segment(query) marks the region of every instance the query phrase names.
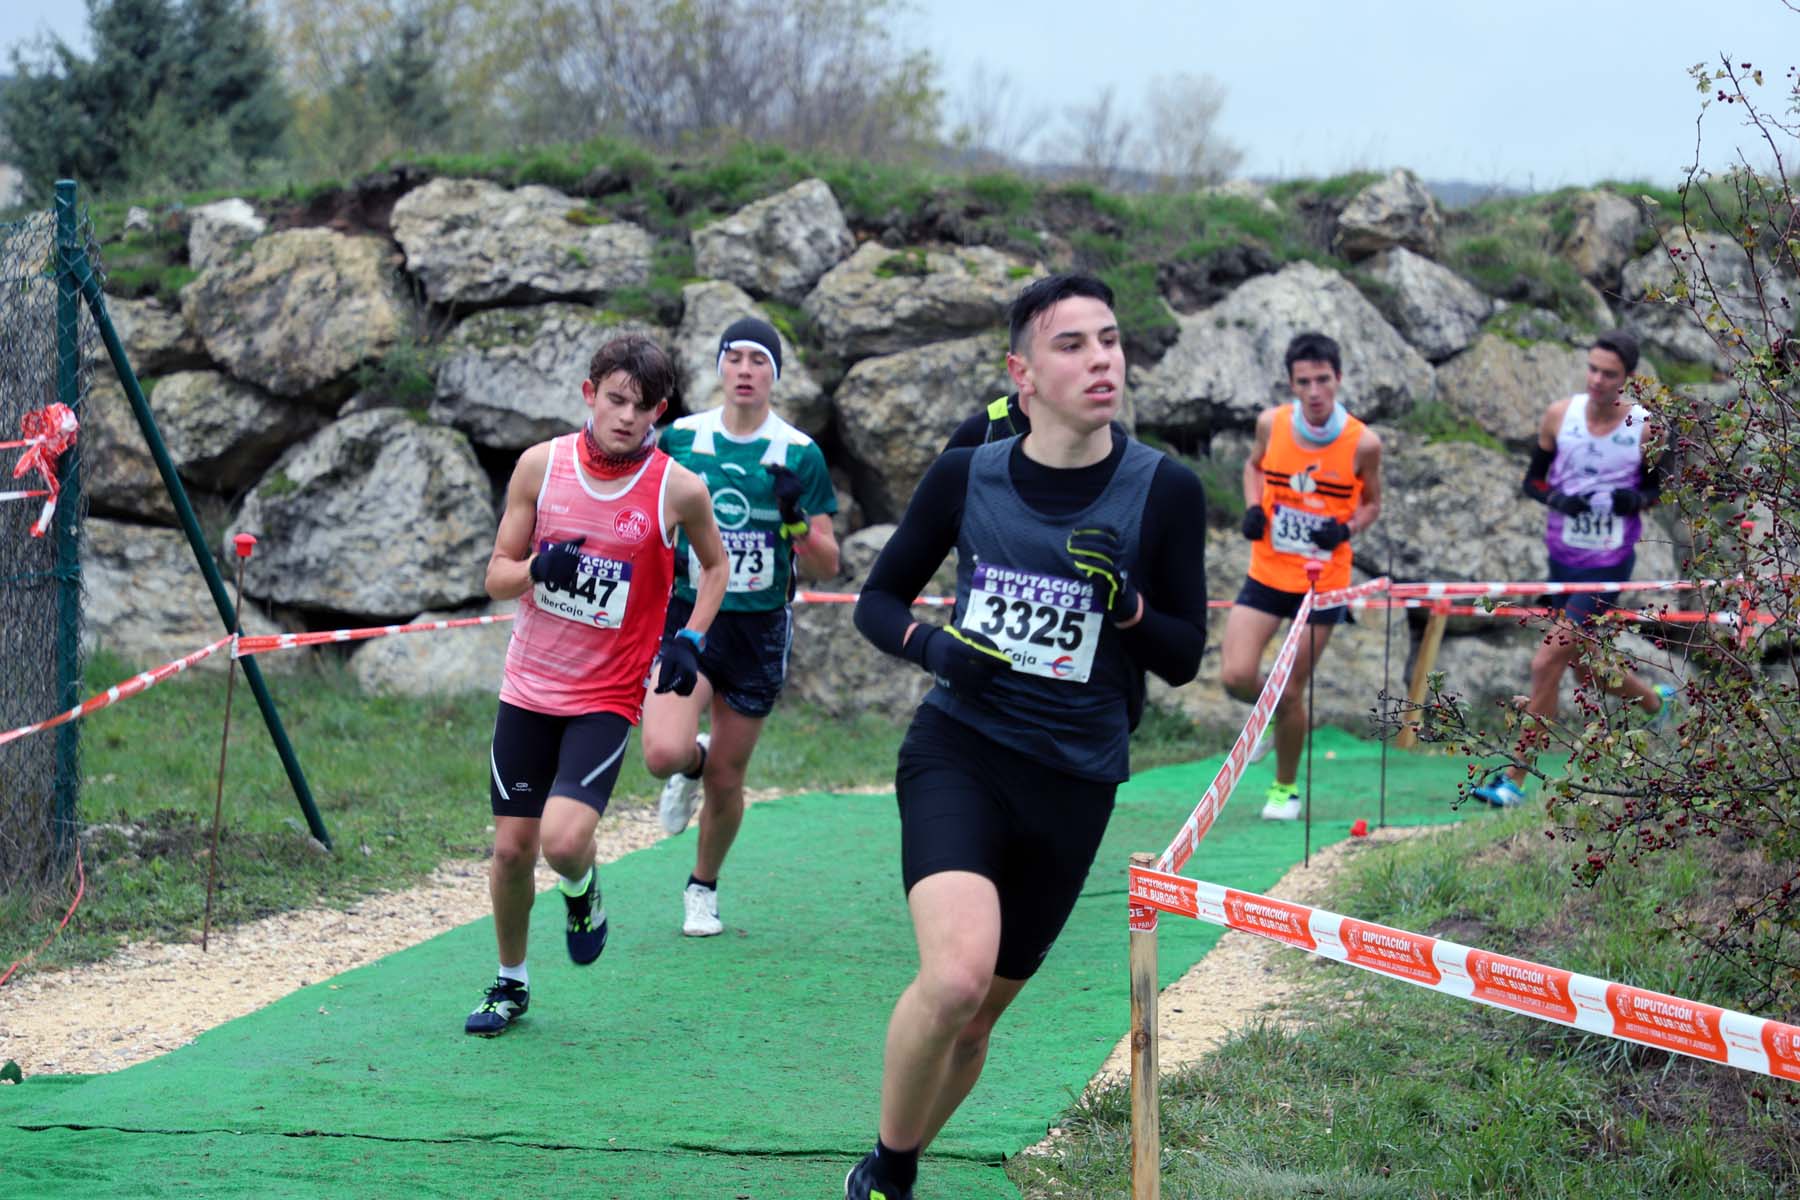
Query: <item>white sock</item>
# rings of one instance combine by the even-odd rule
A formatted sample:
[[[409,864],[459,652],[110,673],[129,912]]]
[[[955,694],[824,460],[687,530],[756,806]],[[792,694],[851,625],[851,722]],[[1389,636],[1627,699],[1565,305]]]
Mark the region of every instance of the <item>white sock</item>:
[[[587,871],[577,879],[559,876],[559,888],[566,896],[579,896],[587,890],[594,869],[591,864]]]
[[[529,977],[526,962],[522,960],[518,964],[510,966],[502,963],[498,966],[497,977],[516,981],[522,986],[529,988]]]

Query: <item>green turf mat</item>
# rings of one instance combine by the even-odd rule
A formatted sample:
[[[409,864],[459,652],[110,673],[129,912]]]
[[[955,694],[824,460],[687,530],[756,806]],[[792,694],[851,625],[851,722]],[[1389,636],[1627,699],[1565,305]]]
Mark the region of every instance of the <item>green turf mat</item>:
[[[573,968],[561,951],[562,903],[552,892],[533,910],[532,1011],[513,1031],[491,1042],[464,1036],[460,1024],[493,970],[492,925],[481,920],[293,995],[207,1033],[187,1048],[113,1075],[0,1087],[0,1123],[22,1129],[104,1129],[208,1135],[334,1134],[299,1143],[490,1142],[492,1153],[612,1151],[606,1158],[686,1151],[774,1163],[772,1156],[853,1156],[869,1143],[876,1119],[882,1037],[892,1004],[916,961],[898,876],[898,832],[892,797],[807,795],[770,801],[752,810],[720,892],[727,935],[699,941],[679,936],[680,890],[691,862],[692,832],[630,856],[601,872],[614,934],[604,957],[591,968]],[[1125,787],[1092,877],[1056,950],[997,1031],[982,1081],[931,1151],[927,1179],[955,1158],[992,1164],[1039,1139],[1125,1031],[1128,1013],[1124,888],[1128,853],[1164,847],[1216,769],[1218,760],[1148,772]],[[1301,827],[1258,820],[1271,763],[1255,767],[1186,870],[1189,875],[1252,890],[1268,889],[1302,854]],[[1315,740],[1313,849],[1344,837],[1353,818],[1375,818],[1377,748],[1327,730]],[[1463,764],[1441,756],[1391,754],[1388,819],[1407,823],[1446,818]],[[1223,931],[1171,918],[1158,941],[1165,984],[1197,961]],[[147,1160],[166,1161],[183,1139],[125,1138]],[[488,1147],[464,1151],[478,1165]]]
[[[461,1200],[476,1196],[566,1196],[589,1200],[790,1200],[839,1196],[854,1156],[827,1158],[726,1155],[697,1152],[607,1152],[558,1150],[493,1143],[386,1142],[361,1138],[210,1134],[188,1135],[130,1134],[109,1130],[58,1130],[30,1133],[0,1127],[0,1157],[9,1195],[44,1200],[125,1196],[137,1197],[254,1196],[261,1200],[315,1200],[320,1196]],[[1018,1194],[1001,1166],[949,1160],[930,1164],[930,1195],[968,1200],[1016,1200]]]

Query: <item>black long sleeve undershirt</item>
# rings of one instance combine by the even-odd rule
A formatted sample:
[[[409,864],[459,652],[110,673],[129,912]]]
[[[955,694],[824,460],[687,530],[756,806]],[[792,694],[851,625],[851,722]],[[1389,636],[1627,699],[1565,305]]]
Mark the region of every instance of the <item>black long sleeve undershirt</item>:
[[[1205,497],[1197,477],[1173,460],[1165,457],[1153,475],[1140,530],[1139,567],[1133,579],[1144,598],[1144,617],[1130,628],[1119,630],[1122,646],[1136,665],[1178,686],[1195,678],[1204,647],[1206,626]],[[971,450],[957,449],[942,454],[920,482],[899,525],[869,573],[855,611],[855,625],[878,649],[899,656],[907,628],[914,622],[909,605],[956,546],[967,488]],[[1066,515],[1087,507],[1105,490],[1124,455],[1124,435],[1115,432],[1113,453],[1099,464],[1077,469],[1054,469],[1031,461],[1015,441],[1008,461],[1012,482],[1029,508],[1048,516]]]

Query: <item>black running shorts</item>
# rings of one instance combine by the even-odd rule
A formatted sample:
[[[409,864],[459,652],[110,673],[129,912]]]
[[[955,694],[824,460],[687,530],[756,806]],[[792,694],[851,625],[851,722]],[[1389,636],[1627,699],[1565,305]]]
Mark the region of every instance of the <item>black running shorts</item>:
[[[948,870],[970,871],[989,879],[999,892],[1002,934],[994,974],[1010,980],[1028,980],[1038,969],[1076,904],[1111,814],[1117,785],[1075,778],[987,738],[932,705],[920,705],[899,752],[895,787],[901,817],[903,882],[908,893],[924,877]]]
[[[1578,625],[1586,625],[1599,615],[1619,606],[1620,592],[1554,594],[1547,598],[1549,607],[1561,611],[1565,618]],[[1548,560],[1549,581],[1568,583],[1609,582],[1631,578],[1635,563],[1635,549],[1622,563],[1608,567],[1588,568],[1563,565],[1553,558]]]
[[[769,715],[784,685],[792,639],[792,617],[787,607],[765,612],[720,611],[706,634],[706,644],[699,656],[699,670],[729,707],[745,717],[760,719]],[[685,627],[692,614],[692,604],[672,595],[667,610],[665,637]]]
[[[554,794],[574,799],[604,813],[620,771],[632,724],[619,714],[603,712],[573,716],[551,716],[501,701],[499,707],[490,757],[490,793],[492,812],[497,816],[541,818],[547,799]]]
[[[1247,577],[1234,603],[1278,617],[1291,620],[1297,613],[1306,593],[1279,590]],[[1309,616],[1308,624],[1324,626],[1355,622],[1351,610],[1346,604],[1325,609],[1315,608]]]

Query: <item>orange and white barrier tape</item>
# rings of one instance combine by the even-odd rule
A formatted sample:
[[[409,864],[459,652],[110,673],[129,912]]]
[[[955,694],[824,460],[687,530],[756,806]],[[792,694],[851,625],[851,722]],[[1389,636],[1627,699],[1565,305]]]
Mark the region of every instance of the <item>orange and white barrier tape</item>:
[[[23,737],[88,715],[141,692],[170,677],[183,671],[230,644],[234,640],[230,634],[184,657],[139,674],[92,697],[76,707],[40,722],[0,733],[0,746]]]
[[[299,648],[316,645],[367,640],[391,635],[435,631],[511,622],[516,614],[507,613],[468,618],[450,619],[425,622],[274,635],[245,636],[239,639],[232,657],[240,658],[267,651]]]
[[[1171,843],[1158,858],[1157,867],[1170,872],[1178,871],[1191,857],[1230,797],[1248,763],[1248,755],[1271,719],[1291,674],[1293,663],[1315,601],[1315,595],[1309,592],[1303,597],[1262,689],[1242,730],[1197,804]]]
[[[1154,929],[1157,909],[1257,935],[1434,991],[1577,1029],[1785,1079],[1800,1081],[1800,1027],[1344,916],[1323,909],[1244,892],[1166,872],[1132,866],[1129,887],[1134,930]]]

